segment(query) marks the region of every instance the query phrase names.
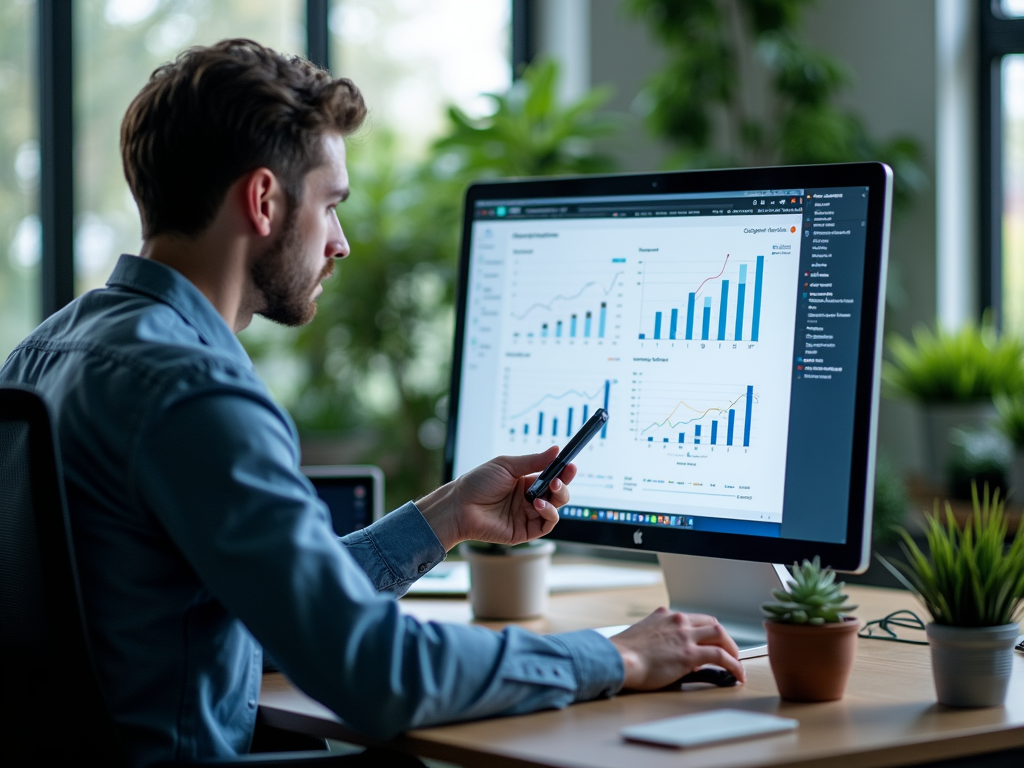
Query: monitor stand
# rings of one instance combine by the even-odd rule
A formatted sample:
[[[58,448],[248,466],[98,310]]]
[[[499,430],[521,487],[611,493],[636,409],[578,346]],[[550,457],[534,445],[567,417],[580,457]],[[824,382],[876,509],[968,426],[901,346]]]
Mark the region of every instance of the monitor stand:
[[[664,576],[671,608],[679,612],[708,614],[716,617],[739,647],[741,659],[767,655],[767,639],[763,624],[764,616],[760,608],[762,604],[771,600],[771,591],[782,586],[791,579],[786,568],[780,565],[685,555],[659,553],[658,557]]]

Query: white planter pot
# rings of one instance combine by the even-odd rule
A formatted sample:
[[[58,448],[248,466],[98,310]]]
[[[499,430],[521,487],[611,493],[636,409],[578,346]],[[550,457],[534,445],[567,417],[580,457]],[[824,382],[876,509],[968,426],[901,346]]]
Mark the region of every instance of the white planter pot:
[[[1017,624],[975,628],[955,627],[930,623],[926,628],[931,651],[934,682],[939,703],[956,707],[989,707],[1002,705],[1005,701],[1013,663],[1013,647],[1020,630]]]
[[[547,575],[555,545],[551,542],[540,542],[528,547],[513,547],[502,553],[484,551],[464,544],[459,550],[469,563],[470,571],[470,602],[475,617],[481,619],[521,619],[540,616],[547,612],[548,594]]]
[[[970,403],[931,403],[922,405],[925,443],[924,449],[926,476],[931,484],[943,488],[946,483],[946,468],[952,454],[951,439],[953,430],[959,428],[980,429],[998,416],[995,407],[989,400]]]

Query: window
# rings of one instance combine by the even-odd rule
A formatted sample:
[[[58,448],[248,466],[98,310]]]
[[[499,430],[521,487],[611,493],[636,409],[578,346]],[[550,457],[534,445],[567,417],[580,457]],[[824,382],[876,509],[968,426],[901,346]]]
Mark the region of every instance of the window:
[[[1024,53],[1005,56],[1002,63],[1002,153],[1003,199],[1002,222],[1002,303],[1004,328],[1024,338]],[[1024,16],[1024,2],[1018,2],[1018,13]]]
[[[36,6],[31,0],[13,0],[0,4],[0,100],[3,104],[3,119],[0,123],[0,364],[15,346],[39,321],[41,235],[38,211],[39,193],[39,154],[37,108],[34,72],[36,29]]]
[[[83,0],[75,3],[74,31],[76,202],[74,239],[76,294],[104,285],[120,253],[138,253],[141,240],[138,212],[123,175],[119,149],[119,127],[127,107],[155,68],[191,45],[208,44],[227,37],[249,37],[279,50],[294,53],[305,53],[305,3],[300,0]]]
[[[997,319],[1005,331],[1024,335],[1024,0],[1001,0],[1001,2],[980,2],[979,87],[981,162],[981,203],[982,307],[994,309]]]
[[[491,104],[479,94],[506,91],[512,81],[509,54],[510,3],[506,0],[348,0],[333,0],[329,18],[331,34],[331,67],[334,74],[349,77],[360,87],[370,108],[370,130],[384,129],[399,135],[399,146],[409,158],[422,155],[428,143],[444,129],[446,105],[453,103],[472,114],[485,113]]]

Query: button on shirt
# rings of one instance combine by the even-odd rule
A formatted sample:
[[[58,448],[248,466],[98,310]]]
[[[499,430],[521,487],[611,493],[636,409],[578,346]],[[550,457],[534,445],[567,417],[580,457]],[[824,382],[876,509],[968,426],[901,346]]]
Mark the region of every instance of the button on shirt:
[[[593,631],[539,637],[514,627],[498,633],[478,627],[423,622],[401,613],[395,598],[446,554],[416,506],[410,502],[362,531],[338,539],[332,531],[327,510],[299,469],[299,445],[293,421],[272,399],[237,339],[210,303],[188,280],[166,265],[122,255],[105,289],[87,293],[47,320],[13,351],[0,372],[0,382],[32,386],[48,401],[58,430],[88,625],[104,691],[133,764],[229,756],[249,751],[261,683],[261,643],[294,683],[366,735],[384,739],[411,727],[554,707],[615,693],[624,679],[620,656],[608,641]]]

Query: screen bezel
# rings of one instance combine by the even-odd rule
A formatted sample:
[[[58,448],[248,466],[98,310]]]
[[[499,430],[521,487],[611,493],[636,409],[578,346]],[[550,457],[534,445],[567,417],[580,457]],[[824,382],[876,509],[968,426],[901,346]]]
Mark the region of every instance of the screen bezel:
[[[473,210],[477,201],[610,195],[668,194],[780,189],[865,186],[869,188],[865,263],[855,402],[853,448],[845,543],[777,538],[740,534],[644,527],[641,543],[634,542],[634,527],[622,524],[562,519],[549,538],[580,543],[636,550],[694,555],[771,563],[790,563],[818,555],[835,570],[860,571],[866,568],[870,547],[874,467],[884,295],[892,189],[892,170],[882,163],[853,163],[810,166],[797,166],[495,181],[472,184],[466,192],[456,299],[457,309],[447,436],[444,459],[445,481],[452,480],[466,318]]]

